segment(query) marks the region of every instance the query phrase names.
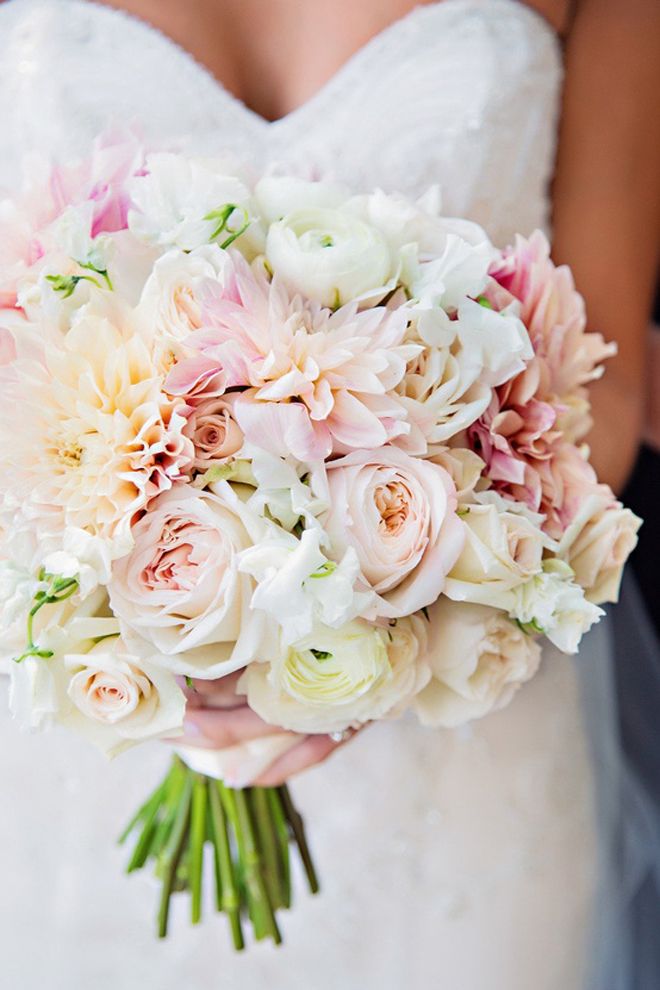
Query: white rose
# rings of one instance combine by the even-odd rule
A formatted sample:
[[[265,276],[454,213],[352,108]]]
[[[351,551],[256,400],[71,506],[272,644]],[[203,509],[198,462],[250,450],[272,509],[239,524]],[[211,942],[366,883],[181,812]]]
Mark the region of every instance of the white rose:
[[[486,411],[492,396],[491,386],[479,380],[479,370],[471,359],[467,360],[463,348],[435,347],[425,345],[421,353],[408,364],[405,376],[397,387],[397,392],[403,399],[408,411],[409,419],[418,425],[428,444],[437,444],[445,442],[474,423]]]
[[[86,653],[65,655],[64,666],[69,675],[67,693],[73,708],[60,714],[59,721],[82,732],[109,755],[115,755],[135,743],[145,740],[178,734],[182,728],[186,702],[173,674],[160,668],[158,655],[154,655],[148,662],[132,653],[120,638],[116,637],[99,643]]]
[[[225,163],[210,159],[190,158],[170,153],[156,153],[148,157],[146,174],[135,177],[130,181],[130,191],[135,208],[129,212],[128,221],[130,229],[136,237],[160,246],[176,246],[183,250],[192,250],[215,239],[221,246],[250,219],[250,191],[241,179],[227,172]]]
[[[133,527],[134,547],[130,554],[115,563],[109,588],[112,606],[124,629],[132,631],[168,658],[167,665],[177,673],[206,678],[218,677],[239,668],[252,659],[259,647],[261,632],[259,617],[251,612],[250,603],[254,589],[252,578],[239,570],[240,553],[254,543],[244,524],[254,522],[233,488],[226,481],[214,485],[214,492],[200,492],[188,486],[180,486],[152,501],[147,512]]]
[[[520,686],[534,676],[539,666],[541,650],[538,644],[501,611],[478,605],[455,603],[443,597],[430,610],[428,658],[431,669],[431,681],[415,700],[414,707],[422,723],[429,726],[456,727],[507,705]]]
[[[273,664],[252,663],[239,681],[239,690],[247,694],[249,705],[266,721],[290,730],[305,733],[326,733],[338,731],[392,714],[397,714],[428,680],[428,667],[423,658],[425,643],[424,621],[415,617],[398,621],[391,629],[384,630],[357,620],[338,630],[318,626],[307,639],[289,647]]]
[[[467,499],[473,492],[484,471],[485,463],[476,453],[469,449],[456,447],[454,448],[442,446],[434,449],[428,458],[431,462],[439,465],[447,471],[455,485],[459,503]]]
[[[511,512],[501,511],[494,505],[469,504],[458,509],[466,538],[463,549],[447,578],[444,590],[448,598],[509,610],[513,604],[513,589],[541,571],[545,539],[540,529],[523,516]]]
[[[336,209],[310,208],[295,210],[269,227],[266,244],[266,258],[275,275],[291,289],[328,307],[336,307],[381,289],[384,295],[386,284],[393,273],[389,248],[382,234],[375,228],[354,217],[348,212]]]
[[[143,290],[137,311],[149,333],[155,338],[156,346],[166,354],[168,348],[176,358],[190,334],[201,327],[202,319],[201,293],[208,280],[223,283],[227,268],[231,268],[230,256],[216,245],[207,244],[190,252],[172,249],[157,260]]]
[[[637,534],[642,521],[612,497],[596,495],[586,499],[562,538],[558,553],[561,558],[567,561],[574,572],[576,581],[585,591],[587,599],[596,604],[618,601],[619,590],[624,566],[630,554],[637,544]]]
[[[602,609],[587,600],[581,587],[575,583],[572,569],[564,562],[557,559],[546,559],[543,565],[543,571],[514,590],[514,604],[510,614],[529,630],[543,634],[562,652],[570,654],[577,653],[582,635],[605,614]]]

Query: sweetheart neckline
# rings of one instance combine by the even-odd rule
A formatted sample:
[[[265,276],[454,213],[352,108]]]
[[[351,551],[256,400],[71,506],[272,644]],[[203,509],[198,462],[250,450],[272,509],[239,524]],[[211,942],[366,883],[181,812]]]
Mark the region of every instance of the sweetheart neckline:
[[[436,16],[463,7],[467,9],[500,6],[515,10],[538,30],[551,36],[555,42],[559,42],[559,33],[542,14],[521,0],[436,0],[419,4],[380,30],[352,53],[325,82],[301,103],[285,114],[275,119],[266,118],[233,93],[230,89],[190,52],[163,31],[137,15],[95,0],[68,0],[72,5],[93,9],[111,18],[123,19],[135,28],[157,37],[169,48],[177,53],[199,72],[224,100],[240,113],[253,129],[263,135],[280,132],[302,117],[327,103],[362,62],[385,48],[398,33],[421,16]]]

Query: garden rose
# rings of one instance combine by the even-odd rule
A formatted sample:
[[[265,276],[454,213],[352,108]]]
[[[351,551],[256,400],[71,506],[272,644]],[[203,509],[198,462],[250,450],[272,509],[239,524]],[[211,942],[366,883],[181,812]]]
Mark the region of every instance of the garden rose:
[[[465,535],[465,543],[458,559],[447,577],[444,592],[451,599],[487,605],[508,610],[511,606],[511,590],[542,570],[543,549],[547,542],[540,529],[524,516],[514,512],[501,511],[493,504],[470,504],[461,508],[461,521]]]
[[[193,406],[182,433],[192,441],[194,449],[193,468],[204,473],[212,465],[225,463],[239,451],[243,444],[244,439],[243,434],[234,417],[234,405],[236,394],[230,394],[220,397],[214,397],[204,400]]]
[[[111,756],[133,744],[146,739],[174,735],[181,731],[185,709],[185,697],[172,674],[161,669],[158,656],[151,657],[149,662],[136,656],[119,637],[101,641],[84,654],[69,654],[64,657],[64,666],[70,674],[67,693],[76,711],[62,713],[62,720],[88,735]]]
[[[452,728],[481,717],[508,704],[521,685],[533,677],[539,666],[541,651],[538,644],[501,611],[479,605],[452,602],[443,596],[430,610],[428,659],[431,669],[431,681],[414,700],[414,707],[422,723],[429,726]]]
[[[258,617],[250,614],[250,602],[254,589],[253,579],[239,570],[239,554],[253,543],[245,524],[251,516],[232,487],[226,481],[214,485],[214,492],[202,492],[182,486],[151,503],[146,513],[133,527],[134,548],[130,554],[116,562],[109,587],[112,606],[123,627],[147,641],[168,659],[166,665],[176,672],[201,677],[218,677],[237,669],[253,658],[258,644]]]
[[[387,446],[376,451],[356,452],[328,465],[328,482],[331,508],[324,524],[329,537],[333,557],[340,558],[349,546],[355,547],[364,581],[378,596],[367,617],[383,616],[394,617],[410,614],[434,602],[443,590],[446,576],[457,560],[465,539],[463,528],[456,514],[456,491],[450,476],[442,467],[410,456],[397,448]]]

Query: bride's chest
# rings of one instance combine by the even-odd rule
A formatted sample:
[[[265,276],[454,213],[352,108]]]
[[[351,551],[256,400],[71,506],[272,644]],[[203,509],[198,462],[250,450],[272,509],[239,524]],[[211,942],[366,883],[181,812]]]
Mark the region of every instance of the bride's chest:
[[[547,181],[553,158],[555,118],[562,70],[556,38],[533,12],[512,0],[450,0],[420,8],[372,40],[300,108],[271,124],[230,95],[186,53],[143,24],[110,10],[75,0],[15,0],[0,7],[0,122],[11,146],[0,181],[10,178],[23,151],[52,150],[65,157],[78,152],[111,120],[138,120],[149,140],[160,145],[190,138],[201,153],[229,149],[261,169],[275,162],[302,173],[331,175],[358,186],[380,186],[418,195],[434,182],[442,184],[446,210],[476,218],[500,238],[544,222]]]

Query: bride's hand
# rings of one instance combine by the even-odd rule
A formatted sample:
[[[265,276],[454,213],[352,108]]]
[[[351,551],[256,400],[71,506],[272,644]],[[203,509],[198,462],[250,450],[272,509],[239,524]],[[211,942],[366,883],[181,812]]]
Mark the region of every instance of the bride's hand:
[[[185,689],[188,700],[184,729],[186,734],[176,741],[187,745],[207,749],[222,750],[258,738],[271,735],[278,730],[264,721],[249,708],[244,697],[236,693],[236,687],[242,671],[214,681],[196,680]],[[326,735],[298,735],[298,741],[286,752],[272,763],[253,783],[257,786],[279,786],[298,773],[325,760],[348,740],[337,741]],[[294,739],[297,734],[289,733]]]

